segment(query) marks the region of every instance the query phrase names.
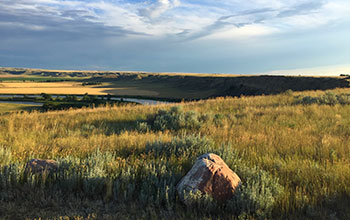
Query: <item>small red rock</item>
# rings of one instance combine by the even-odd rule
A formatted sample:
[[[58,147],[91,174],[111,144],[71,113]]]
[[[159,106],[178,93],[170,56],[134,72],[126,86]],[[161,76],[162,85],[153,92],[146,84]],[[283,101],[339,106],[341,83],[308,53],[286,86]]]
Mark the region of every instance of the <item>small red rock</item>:
[[[57,162],[53,160],[31,159],[26,165],[26,169],[27,171],[31,171],[33,173],[40,173],[45,171],[51,172],[57,170],[58,166]]]

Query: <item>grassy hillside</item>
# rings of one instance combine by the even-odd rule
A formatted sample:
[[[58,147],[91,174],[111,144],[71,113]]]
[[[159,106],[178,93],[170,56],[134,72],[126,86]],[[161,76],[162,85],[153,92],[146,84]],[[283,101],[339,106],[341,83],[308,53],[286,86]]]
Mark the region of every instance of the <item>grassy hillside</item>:
[[[24,111],[29,111],[33,110],[38,109],[38,107],[33,105],[24,104],[20,104],[4,103],[0,103],[0,114],[5,113],[11,112]]]
[[[43,92],[48,93],[57,93],[58,90],[83,94],[87,92],[90,94],[110,94],[126,96],[137,96],[158,98],[194,100],[214,97],[229,96],[273,94],[277,94],[286,91],[290,89],[294,91],[317,90],[323,90],[339,88],[348,88],[349,84],[348,77],[319,77],[275,76],[230,75],[206,74],[154,73],[132,72],[102,71],[71,71],[49,70],[29,69],[7,68],[0,68],[0,79],[4,83],[0,83],[0,93],[28,93],[25,85],[15,87],[13,81],[30,82],[32,88],[30,92],[35,93]],[[59,82],[61,81],[75,81],[73,82]],[[56,85],[61,83],[61,87]]]
[[[241,219],[350,219],[350,149],[348,145],[350,134],[349,89],[339,89],[328,93],[317,91],[297,93],[288,92],[277,95],[235,98],[219,98],[210,100],[170,105],[109,107],[41,113],[36,112],[0,116],[0,219],[64,219],[70,217],[74,219],[187,219]],[[243,187],[238,197],[226,204],[216,206],[211,203],[201,203],[186,209],[178,199],[175,190],[176,184],[191,167],[197,156],[207,152],[214,152],[220,155],[243,180]],[[63,169],[53,176],[28,175],[24,173],[24,164],[32,158],[57,159]]]

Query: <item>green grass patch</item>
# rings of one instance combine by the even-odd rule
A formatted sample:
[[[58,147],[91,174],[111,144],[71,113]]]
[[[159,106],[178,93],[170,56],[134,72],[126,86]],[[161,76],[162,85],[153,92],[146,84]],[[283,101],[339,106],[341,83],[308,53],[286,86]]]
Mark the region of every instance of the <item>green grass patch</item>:
[[[26,111],[39,110],[40,108],[40,107],[33,105],[23,104],[5,103],[0,103],[0,114],[5,113],[21,111]]]
[[[350,107],[346,104],[295,103],[296,95],[322,97],[326,93],[314,91],[305,93],[288,92],[278,95],[234,98],[219,98],[211,100],[178,104],[154,106],[105,106],[100,108],[68,110],[42,113],[38,112],[0,115],[0,218],[11,219],[159,219],[350,219],[350,184],[350,152],[349,148],[350,126]],[[175,188],[178,182],[192,166],[196,158],[203,153],[217,153],[242,178],[242,186],[233,199],[221,206],[203,195],[189,195],[195,205],[189,209],[179,201]],[[24,164],[31,158],[56,159],[60,165],[59,171],[51,175],[25,175]],[[332,90],[334,94],[349,94],[342,90]]]

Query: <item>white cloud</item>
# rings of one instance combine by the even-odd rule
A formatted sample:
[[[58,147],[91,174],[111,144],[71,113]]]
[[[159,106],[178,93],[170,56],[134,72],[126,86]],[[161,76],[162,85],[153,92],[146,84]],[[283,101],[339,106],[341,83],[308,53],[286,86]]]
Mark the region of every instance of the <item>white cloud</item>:
[[[167,11],[175,7],[181,6],[180,5],[180,1],[178,0],[156,0],[158,1],[150,6],[148,6],[139,9],[139,15],[150,19],[154,19],[158,17]]]
[[[21,28],[29,30],[38,31],[44,30],[45,28],[44,26],[36,25],[27,25],[17,22],[1,22],[0,20],[0,27],[7,28]]]
[[[228,39],[235,40],[246,40],[249,38],[269,35],[280,32],[277,28],[265,26],[260,24],[251,24],[240,28],[236,27],[229,27],[219,30],[216,32],[204,38],[213,40],[216,39],[223,39],[230,40]]]
[[[110,27],[118,27],[134,32],[140,32],[155,36],[167,36],[172,35],[181,39],[195,39],[204,37],[217,38],[227,38],[245,36],[258,36],[276,33],[303,30],[313,28],[350,18],[350,2],[343,0],[225,0],[216,3],[210,0],[197,1],[163,0],[137,2],[99,0],[86,2],[82,0],[3,0],[0,4],[0,8],[14,15],[33,14],[33,16],[48,17],[66,20],[82,20],[100,23]],[[46,26],[37,23],[32,26]],[[28,22],[23,21],[28,26]]]
[[[333,66],[326,66],[310,68],[295,69],[287,70],[277,70],[269,72],[261,73],[259,74],[278,75],[300,75],[319,76],[338,76],[342,74],[346,74],[346,75],[350,74],[350,65],[337,65]]]

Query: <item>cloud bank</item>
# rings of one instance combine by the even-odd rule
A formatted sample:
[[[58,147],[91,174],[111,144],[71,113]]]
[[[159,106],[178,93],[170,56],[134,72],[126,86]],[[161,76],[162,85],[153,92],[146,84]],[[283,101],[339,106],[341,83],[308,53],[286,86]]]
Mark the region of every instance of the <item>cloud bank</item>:
[[[130,35],[139,34],[144,35],[161,36],[175,34],[182,34],[192,38],[208,36],[218,32],[241,28],[245,26],[260,25],[268,29],[273,29],[277,31],[290,31],[304,28],[315,27],[350,18],[350,2],[343,0],[300,0],[288,1],[276,0],[272,5],[270,1],[259,0],[241,1],[223,1],[214,5],[208,1],[161,0],[151,1],[127,1],[115,0],[106,1],[92,0],[88,1],[76,0],[2,0],[0,4],[0,26],[16,26],[31,30],[39,31],[57,29],[75,32],[81,30],[86,33],[88,25],[91,30],[111,32],[118,35],[126,34]]]
[[[79,68],[99,68],[103,69],[118,68],[144,69],[151,71],[185,71],[206,72],[214,70],[214,72],[254,72],[251,68],[242,66],[255,60],[257,67],[266,70],[277,68],[279,64],[273,66],[271,61],[264,63],[256,59],[264,53],[272,59],[276,57],[288,68],[320,65],[326,58],[319,57],[319,50],[330,50],[330,55],[338,52],[339,56],[329,59],[327,65],[343,64],[349,54],[343,50],[349,44],[344,40],[350,31],[343,30],[350,21],[350,2],[346,0],[225,0],[218,1],[200,0],[1,0],[0,5],[0,66],[21,66],[30,64],[38,67]],[[295,54],[295,48],[308,50],[317,57],[305,61]],[[287,50],[293,62],[287,61],[281,56]],[[199,69],[199,64],[212,60],[212,66],[205,65]],[[312,44],[320,44],[319,48]]]

